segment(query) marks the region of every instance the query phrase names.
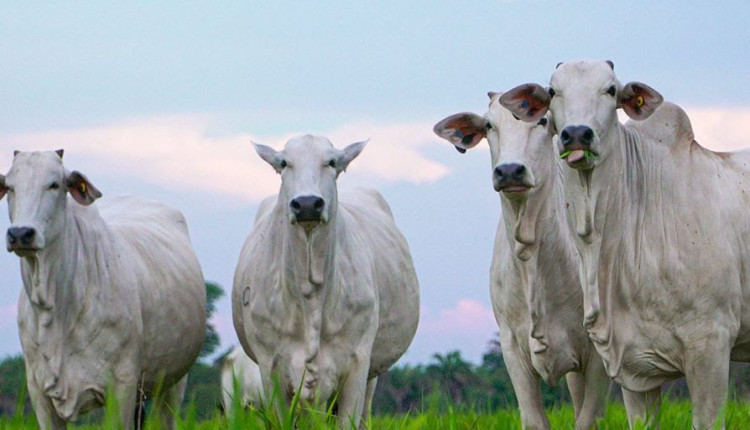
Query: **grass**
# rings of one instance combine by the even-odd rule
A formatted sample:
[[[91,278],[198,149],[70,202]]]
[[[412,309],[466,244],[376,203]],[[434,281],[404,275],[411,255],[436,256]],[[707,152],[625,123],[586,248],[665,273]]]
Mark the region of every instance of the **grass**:
[[[304,405],[295,397],[290,405],[276,400],[270,404],[253,407],[243,408],[239,400],[241,396],[236,395],[231,409],[236,412],[225,416],[217,409],[212,418],[198,421],[194,405],[189,405],[178,412],[177,427],[181,430],[209,430],[270,429],[286,430],[303,429],[336,429],[337,421],[332,412],[332,406],[324,411],[314,410]],[[520,414],[517,409],[503,409],[489,413],[480,412],[479,408],[449,408],[443,412],[438,409],[441,399],[431,394],[426,400],[426,409],[403,415],[373,416],[368,421],[368,428],[380,430],[418,430],[511,429],[516,430],[521,428]],[[674,401],[664,398],[658,420],[661,429],[691,429],[691,407],[688,401]],[[68,426],[76,430],[121,429],[117,404],[113,396],[109,396],[100,418],[93,424]],[[725,406],[726,429],[750,429],[750,402],[731,401]],[[600,430],[628,430],[625,408],[621,403],[610,402],[604,417],[597,422]],[[34,415],[24,415],[24,405],[20,402],[13,417],[0,417],[0,430],[38,429]],[[546,410],[552,429],[574,429],[575,419],[572,407],[567,405]],[[153,409],[146,414],[146,429],[161,430],[161,425]],[[648,429],[642,425],[637,425],[636,430]],[[235,393],[239,392],[239,384],[235,382]],[[276,399],[280,396],[271,396]]]
[[[210,420],[198,421],[189,406],[182,412],[177,428],[185,430],[292,429],[336,429],[336,421],[330,410],[325,413],[315,413],[301,406],[293,414],[291,409],[280,410],[275,407],[259,409],[240,409],[239,413],[226,417],[217,412]],[[397,430],[442,429],[451,430],[478,429],[521,429],[519,412],[515,409],[501,410],[491,413],[482,413],[471,410],[449,410],[443,414],[429,409],[400,416],[376,416],[371,418],[369,425],[370,429]],[[661,429],[689,429],[691,424],[690,403],[685,401],[670,401],[665,399],[659,419]],[[733,401],[726,406],[726,429],[750,429],[750,404]],[[625,408],[619,403],[609,403],[605,417],[597,423],[601,430],[628,430]],[[547,410],[552,429],[574,429],[574,414],[571,407],[565,406]],[[38,428],[33,416],[25,416],[19,411],[15,416],[0,418],[0,430],[31,429]],[[108,406],[100,424],[71,427],[79,430],[98,429],[119,429],[119,423],[116,408]],[[146,429],[160,429],[159,424],[154,416],[148,415]],[[640,425],[638,429],[646,428]]]

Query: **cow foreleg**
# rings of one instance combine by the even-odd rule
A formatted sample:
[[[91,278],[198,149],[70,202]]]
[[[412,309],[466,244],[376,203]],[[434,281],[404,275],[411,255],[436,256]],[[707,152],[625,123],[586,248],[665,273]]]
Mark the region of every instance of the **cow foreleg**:
[[[378,378],[376,377],[367,381],[364,409],[363,408],[362,420],[359,427],[361,429],[366,429],[371,415],[372,408],[372,404],[377,383]]]
[[[160,394],[156,400],[157,410],[159,414],[162,428],[172,430],[177,427],[176,418],[179,407],[181,404],[187,384],[187,374],[175,384]]]
[[[661,387],[642,393],[630,391],[622,387],[622,393],[624,402],[626,409],[629,428],[632,429],[636,428],[636,423],[642,423],[647,428],[658,428],[659,424],[657,420],[658,412],[661,405]]]
[[[27,382],[29,394],[40,429],[45,430],[64,430],[67,426],[66,422],[60,418],[57,414],[48,398],[42,395],[40,391],[32,380],[33,376],[30,374],[27,366]]]
[[[123,429],[130,429],[134,428],[136,407],[138,405],[139,399],[138,386],[135,384],[120,384],[115,390]]]
[[[692,423],[693,429],[724,429],[724,416],[723,411],[726,401],[728,385],[730,357],[730,346],[728,341],[722,342],[722,336],[716,336],[710,340],[703,340],[702,345],[686,352],[685,368],[684,370],[692,405]]]
[[[610,379],[607,375],[601,359],[595,352],[593,352],[583,374],[579,374],[582,385],[582,399],[580,399],[580,407],[576,411],[576,429],[581,430],[595,428],[597,419],[603,417],[605,412],[608,395],[611,385]],[[571,395],[573,390],[571,386]]]
[[[524,361],[522,357],[523,353],[518,346],[517,342],[511,340],[512,336],[508,336],[501,339],[501,344],[511,346],[503,350],[503,358],[507,367],[518,403],[521,415],[522,428],[527,429],[549,429],[550,425],[544,411],[541,393],[540,379],[530,364],[530,358]]]
[[[338,413],[338,427],[341,429],[357,428],[360,424],[363,413],[365,409],[366,393],[368,384],[367,379],[369,368],[369,358],[366,360],[360,358],[352,367],[352,369],[346,378],[339,396]]]

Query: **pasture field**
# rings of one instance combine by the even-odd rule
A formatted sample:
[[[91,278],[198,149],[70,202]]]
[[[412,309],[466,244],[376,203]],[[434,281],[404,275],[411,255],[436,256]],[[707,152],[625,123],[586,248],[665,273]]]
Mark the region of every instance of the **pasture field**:
[[[375,430],[402,430],[441,429],[452,430],[475,429],[520,429],[520,416],[515,408],[488,413],[483,413],[471,410],[450,410],[444,413],[428,410],[397,416],[376,416],[371,418],[368,428]],[[254,409],[247,410],[227,419],[217,412],[213,419],[198,421],[188,405],[182,415],[178,428],[184,430],[288,429],[303,429],[336,429],[335,420],[332,415],[307,413],[299,415],[286,413],[279,419],[278,414]],[[682,401],[673,402],[665,399],[660,418],[661,429],[689,429],[691,424],[690,402]],[[726,408],[726,429],[750,429],[750,403],[731,401]],[[628,430],[624,406],[614,402],[609,404],[606,415],[599,423],[599,430]],[[574,429],[574,415],[572,407],[566,406],[548,410],[552,429]],[[38,429],[34,416],[17,414],[0,420],[0,430]],[[113,408],[108,408],[100,423],[93,425],[78,425],[69,427],[77,430],[118,429],[117,414]],[[150,416],[147,420],[146,429],[160,429],[155,417]]]

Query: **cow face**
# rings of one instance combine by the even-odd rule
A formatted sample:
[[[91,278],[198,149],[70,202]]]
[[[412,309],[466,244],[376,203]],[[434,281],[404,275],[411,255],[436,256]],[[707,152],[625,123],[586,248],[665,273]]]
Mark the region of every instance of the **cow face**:
[[[287,200],[288,217],[291,223],[302,227],[308,232],[320,224],[324,224],[330,221],[332,208],[337,204],[337,195],[336,180],[338,176],[362,150],[367,142],[354,143],[341,150],[334,148],[328,139],[316,136],[306,135],[289,140],[282,152],[263,145],[255,144],[256,152],[281,175],[282,181],[281,190],[279,198]]]
[[[546,90],[537,84],[528,84],[517,87],[504,95],[500,102],[517,116],[527,121],[532,121],[549,109],[553,115],[556,127],[559,132],[558,150],[569,166],[579,170],[593,169],[615,149],[610,146],[615,143],[614,135],[617,123],[616,109],[621,108],[633,119],[640,120],[647,119],[662,102],[662,96],[647,85],[635,82],[622,86],[615,76],[613,63],[606,61],[579,61],[560,63],[551,78],[550,87]]]
[[[489,109],[484,117],[470,113],[460,113],[446,118],[435,125],[433,130],[436,134],[452,143],[460,153],[477,145],[485,137],[490,145],[492,164],[492,179],[494,189],[510,199],[523,199],[546,178],[552,174],[551,169],[555,166],[548,158],[554,156],[550,147],[554,134],[554,127],[547,116],[542,116],[532,123],[520,121],[513,117],[510,112],[499,104],[500,93],[490,93]]]
[[[13,252],[20,256],[30,256],[41,250],[59,235],[62,230],[65,217],[67,191],[78,202],[84,205],[90,204],[102,194],[79,172],[69,172],[64,169],[62,161],[62,150],[51,152],[16,152],[11,168],[5,177],[0,176],[0,198],[7,194],[11,225],[6,234],[6,243],[8,251]]]

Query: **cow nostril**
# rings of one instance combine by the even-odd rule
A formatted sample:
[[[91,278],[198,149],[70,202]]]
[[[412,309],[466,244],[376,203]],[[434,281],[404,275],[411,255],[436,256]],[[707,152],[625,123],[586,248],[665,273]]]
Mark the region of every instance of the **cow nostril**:
[[[324,207],[324,201],[322,198],[318,198],[314,203],[314,208],[318,211],[322,211]]]
[[[301,208],[301,206],[299,202],[295,199],[290,202],[290,208],[295,211],[299,211]]]
[[[523,175],[526,169],[524,165],[517,165],[514,172],[513,173],[514,175],[519,176]]]
[[[594,135],[593,131],[591,128],[587,128],[583,134],[582,139],[584,143],[589,144],[593,141]]]
[[[32,229],[27,229],[23,234],[21,238],[21,242],[25,245],[27,245],[31,244],[33,240],[35,235],[35,231]]]
[[[571,139],[570,133],[566,130],[563,130],[560,135],[560,138],[563,144],[563,145],[567,145],[570,143]]]

